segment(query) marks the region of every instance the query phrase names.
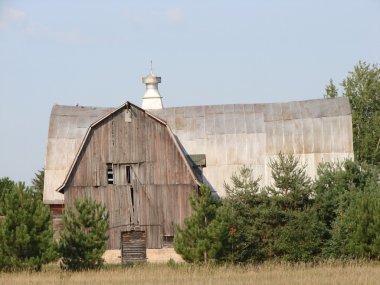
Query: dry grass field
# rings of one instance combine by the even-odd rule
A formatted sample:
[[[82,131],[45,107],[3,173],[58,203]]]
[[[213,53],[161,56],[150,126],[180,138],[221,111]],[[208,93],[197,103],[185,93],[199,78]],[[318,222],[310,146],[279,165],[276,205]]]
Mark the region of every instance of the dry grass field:
[[[269,264],[258,266],[250,266],[246,267],[230,266],[201,267],[184,264],[169,265],[165,264],[146,264],[130,267],[112,266],[100,271],[81,272],[77,273],[61,272],[55,265],[46,267],[43,272],[37,273],[22,272],[16,273],[0,273],[0,285],[39,284],[70,284],[74,285],[85,284],[93,285],[108,284],[148,284],[161,285],[178,284],[182,285],[193,284],[211,284],[215,285],[232,284],[266,284],[270,285],[285,284],[306,284],[310,285],[317,284],[321,285],[326,284],[358,285],[363,284],[380,284],[380,264],[368,263],[351,263],[349,264],[325,264],[316,266],[304,265],[281,265]]]

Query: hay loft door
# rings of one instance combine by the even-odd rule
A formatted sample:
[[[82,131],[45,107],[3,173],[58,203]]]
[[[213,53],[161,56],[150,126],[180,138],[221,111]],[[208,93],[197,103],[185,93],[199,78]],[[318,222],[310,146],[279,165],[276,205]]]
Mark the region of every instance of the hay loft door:
[[[140,224],[140,197],[141,185],[138,178],[139,168],[139,164],[118,163],[120,164],[113,164],[113,174],[114,184],[118,185],[123,186],[126,192],[126,196],[127,216],[129,217],[129,221],[125,221],[131,225],[135,225],[135,226]]]

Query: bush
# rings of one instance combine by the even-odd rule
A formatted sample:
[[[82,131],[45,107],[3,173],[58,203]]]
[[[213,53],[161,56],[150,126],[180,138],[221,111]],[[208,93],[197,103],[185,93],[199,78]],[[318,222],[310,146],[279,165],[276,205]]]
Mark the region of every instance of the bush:
[[[251,169],[247,167],[242,167],[239,172],[232,175],[230,184],[225,183],[225,187],[227,195],[223,200],[223,206],[220,212],[225,212],[224,221],[228,226],[224,231],[227,237],[221,253],[219,257],[222,261],[243,262],[255,262],[262,261],[268,258],[270,245],[267,242],[271,243],[273,239],[269,237],[274,233],[270,230],[272,221],[276,222],[278,219],[272,219],[276,213],[271,210],[268,197],[265,192],[260,192],[259,179],[254,179],[253,174]]]
[[[5,198],[6,194],[7,194],[13,190],[16,183],[8,178],[9,177],[5,177],[0,179],[0,216],[3,216],[5,212]]]
[[[190,197],[190,203],[192,210],[192,215],[186,218],[184,222],[185,226],[181,228],[177,225],[177,231],[174,242],[174,247],[177,253],[179,253],[185,261],[199,263],[208,262],[216,257],[218,251],[222,245],[219,241],[214,238],[211,225],[216,216],[217,210],[220,205],[219,200],[212,193],[208,186],[202,185],[199,190],[199,193],[194,192]]]
[[[306,166],[301,164],[294,155],[285,155],[280,153],[277,159],[271,161],[269,165],[272,169],[273,185],[269,187],[259,188],[258,180],[253,178],[252,170],[246,167],[241,168],[239,174],[234,174],[231,179],[232,186],[225,184],[227,196],[223,201],[223,208],[229,208],[230,215],[225,215],[224,223],[228,222],[234,229],[234,236],[228,238],[223,246],[223,254],[219,255],[220,260],[231,260],[235,262],[260,262],[270,259],[282,259],[293,262],[310,261],[321,253],[321,243],[324,226],[318,219],[318,217],[312,207],[314,203],[311,180],[307,175],[305,170]],[[232,249],[229,253],[227,249]]]
[[[310,208],[302,211],[291,211],[286,213],[286,224],[278,228],[278,235],[275,241],[277,251],[281,253],[277,256],[287,261],[294,262],[307,262],[314,261],[319,258],[322,250],[322,237],[324,230],[324,225],[319,221],[314,209]]]
[[[197,262],[207,261],[204,256],[220,262],[249,263],[270,260],[297,262],[315,262],[323,258],[354,259],[362,258],[380,260],[380,172],[377,166],[360,163],[347,160],[342,163],[324,163],[319,166],[317,179],[313,182],[306,174],[306,168],[294,155],[280,155],[268,165],[272,168],[273,186],[260,188],[258,179],[254,179],[252,170],[247,167],[241,168],[239,172],[231,176],[231,184],[225,184],[227,196],[218,202],[213,200],[209,190],[199,197],[192,196],[193,215],[185,221],[185,228],[180,230],[176,238],[176,249],[186,261]]]
[[[61,263],[62,268],[74,271],[93,269],[99,269],[103,264],[102,256],[106,249],[106,242],[108,238],[107,233],[109,226],[109,218],[105,206],[91,200],[86,199],[82,201],[74,201],[75,209],[73,210],[69,208],[65,210],[64,217],[64,229],[61,233],[61,237],[59,243],[59,252],[62,258]]]
[[[380,173],[378,167],[348,160],[342,163],[330,164],[324,164],[320,166],[318,179],[315,183],[316,195],[316,203],[315,207],[318,212],[320,220],[326,225],[325,242],[323,252],[326,257],[343,258],[357,258],[380,259],[380,237],[378,233],[380,232],[380,186],[379,181]]]
[[[282,219],[273,230],[275,232],[274,237],[274,253],[273,258],[278,258],[293,262],[307,262],[312,261],[321,254],[322,237],[324,230],[324,224],[320,222],[314,208],[314,195],[311,178],[306,174],[306,165],[301,163],[298,158],[293,155],[285,155],[280,153],[276,159],[271,160],[269,164],[274,182],[272,186],[266,188],[269,194],[273,211],[277,211],[278,215]]]
[[[2,179],[0,185],[7,185],[6,190],[0,188],[0,191],[5,193],[2,198],[2,213],[5,217],[4,221],[0,222],[0,270],[10,271],[21,269],[25,269],[40,270],[42,266],[56,258],[55,247],[51,226],[49,209],[43,204],[40,195],[36,195],[32,189],[28,188],[22,183],[16,183],[12,182],[8,179]]]

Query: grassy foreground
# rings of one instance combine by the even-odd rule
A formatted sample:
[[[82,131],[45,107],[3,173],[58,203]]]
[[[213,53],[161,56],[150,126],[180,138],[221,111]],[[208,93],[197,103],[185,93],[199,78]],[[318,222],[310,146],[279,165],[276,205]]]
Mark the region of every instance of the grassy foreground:
[[[370,263],[351,263],[347,264],[326,264],[314,266],[308,265],[283,265],[267,264],[259,266],[249,266],[245,267],[233,266],[224,266],[202,267],[187,265],[146,264],[132,267],[111,267],[98,271],[79,272],[77,273],[61,272],[55,265],[46,267],[43,272],[37,273],[24,272],[12,273],[0,273],[0,284],[10,284],[14,285],[23,284],[89,284],[93,285],[108,284],[150,284],[159,285],[178,284],[182,285],[193,284],[267,284],[275,285],[280,284],[351,284],[380,284],[380,264]]]

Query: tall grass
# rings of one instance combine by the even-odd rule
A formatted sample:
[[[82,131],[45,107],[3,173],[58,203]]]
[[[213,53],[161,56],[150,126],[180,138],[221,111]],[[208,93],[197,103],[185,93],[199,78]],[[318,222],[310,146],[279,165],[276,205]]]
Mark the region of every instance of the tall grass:
[[[51,265],[45,268],[43,272],[35,273],[28,272],[0,273],[0,285],[10,284],[14,285],[23,284],[87,284],[91,285],[110,284],[148,284],[161,285],[178,284],[182,285],[193,284],[211,284],[215,285],[234,284],[307,284],[313,285],[334,284],[354,285],[367,284],[380,284],[380,265],[373,263],[339,263],[323,264],[315,266],[304,264],[295,265],[283,264],[265,264],[258,266],[194,266],[186,264],[144,264],[131,267],[111,266],[99,271],[76,272],[62,272],[55,266]]]

